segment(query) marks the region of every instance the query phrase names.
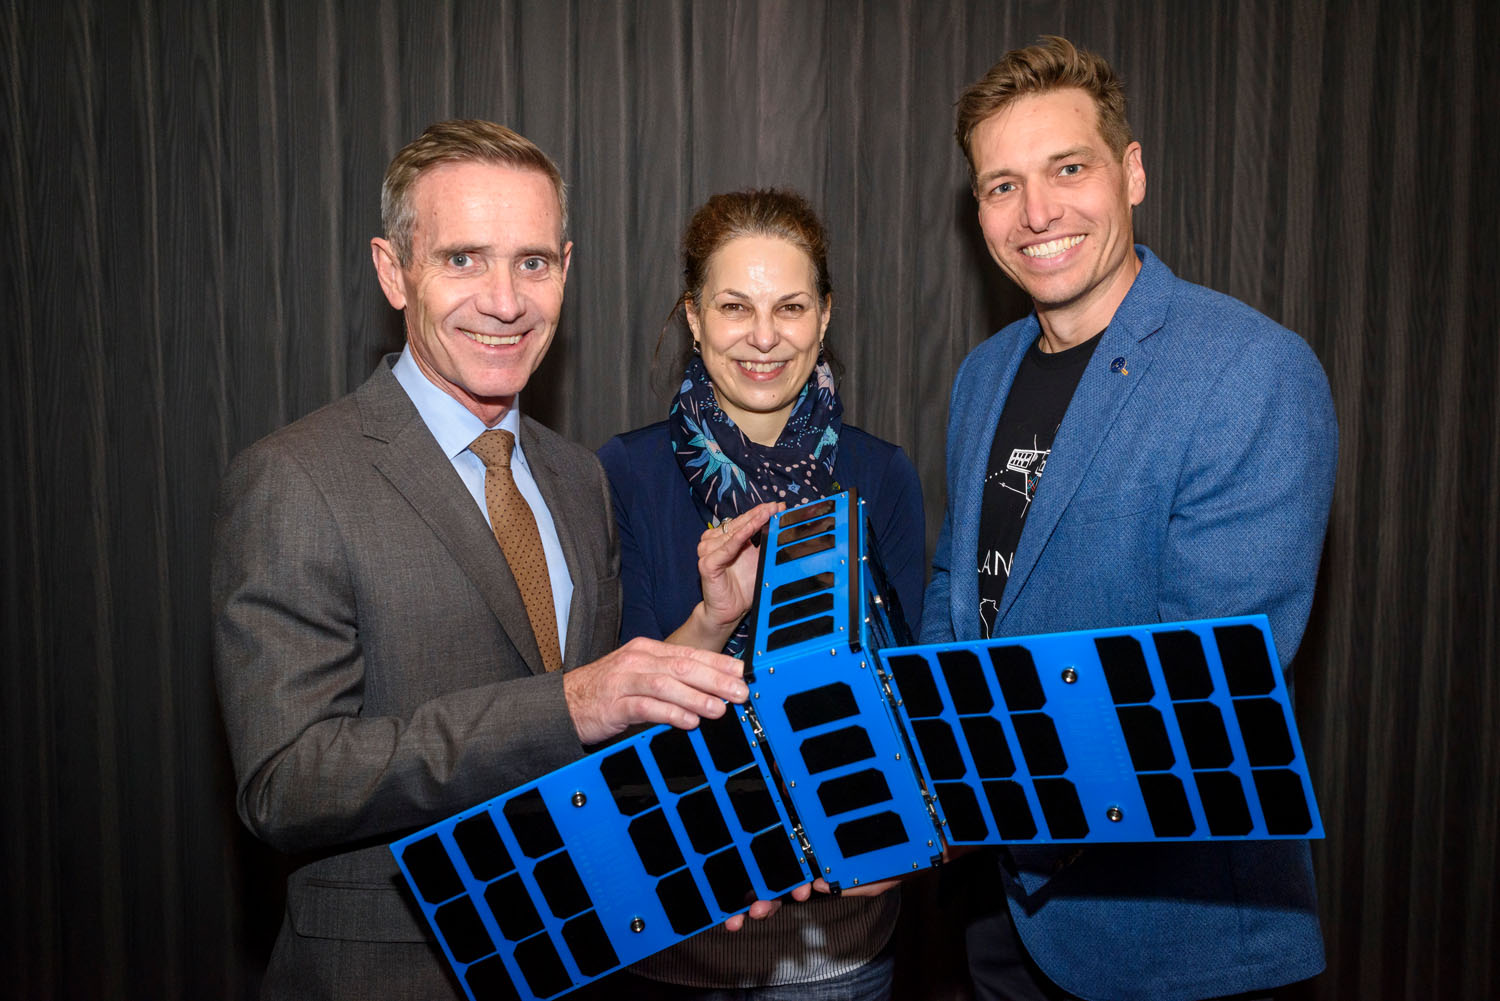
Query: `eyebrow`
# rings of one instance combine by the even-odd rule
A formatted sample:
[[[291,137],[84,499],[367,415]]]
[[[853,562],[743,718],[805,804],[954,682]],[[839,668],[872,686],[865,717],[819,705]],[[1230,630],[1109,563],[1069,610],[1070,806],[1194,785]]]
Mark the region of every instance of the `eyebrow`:
[[[1071,148],[1049,155],[1046,164],[1050,167],[1067,160],[1084,160],[1095,162],[1099,160],[1097,152],[1089,146]],[[1018,169],[1006,167],[1001,167],[986,172],[976,177],[976,182],[982,184],[1000,177],[1009,176],[1014,176],[1021,173]]]
[[[713,296],[726,295],[749,301],[753,298],[750,294],[733,288],[725,288],[717,291]],[[795,290],[782,295],[775,301],[782,303],[801,296],[814,297],[812,293],[807,290]]]
[[[520,248],[514,256],[520,258],[537,256],[542,257],[554,264],[560,262],[561,256],[558,249],[543,246],[543,247]]]
[[[460,243],[432,249],[432,254],[438,259],[445,259],[457,253],[487,255],[493,253],[493,247],[489,245]],[[542,257],[554,264],[559,262],[561,258],[558,249],[544,247],[524,247],[517,250],[513,256],[517,258]]]

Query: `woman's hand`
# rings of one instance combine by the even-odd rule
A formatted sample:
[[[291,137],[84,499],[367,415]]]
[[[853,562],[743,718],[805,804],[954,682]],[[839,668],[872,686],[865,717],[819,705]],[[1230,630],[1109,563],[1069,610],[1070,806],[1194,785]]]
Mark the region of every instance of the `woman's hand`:
[[[732,630],[746,614],[753,602],[759,550],[751,541],[773,515],[784,509],[783,503],[763,503],[743,514],[705,530],[698,544],[698,564],[705,616],[711,625]]]
[[[773,516],[786,506],[779,502],[768,502],[705,530],[698,544],[698,566],[703,599],[694,609],[688,620],[667,639],[671,642],[717,651],[722,648],[753,603],[759,548],[751,541]]]

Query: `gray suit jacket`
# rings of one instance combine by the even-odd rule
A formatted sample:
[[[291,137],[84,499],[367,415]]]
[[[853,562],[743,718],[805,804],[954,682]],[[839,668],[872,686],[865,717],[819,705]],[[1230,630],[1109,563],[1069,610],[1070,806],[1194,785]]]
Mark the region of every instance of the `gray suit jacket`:
[[[222,482],[213,563],[216,680],[237,779],[239,816],[257,836],[303,863],[288,880],[287,911],[263,990],[266,998],[426,998],[458,995],[458,987],[407,896],[386,843],[401,835],[554,769],[582,754],[564,703],[561,673],[546,674],[517,587],[483,515],[390,371],[388,358],[359,390],[265,438],[235,459]],[[520,439],[556,527],[574,584],[564,669],[597,659],[615,646],[619,620],[618,544],[604,476],[593,454],[524,417]]]

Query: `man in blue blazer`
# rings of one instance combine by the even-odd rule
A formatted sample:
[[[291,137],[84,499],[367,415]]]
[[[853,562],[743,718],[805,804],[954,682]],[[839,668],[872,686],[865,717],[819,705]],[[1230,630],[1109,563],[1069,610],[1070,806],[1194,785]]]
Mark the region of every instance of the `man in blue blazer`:
[[[1334,480],[1337,430],[1327,381],[1314,354],[1300,338],[1238,301],[1179,279],[1146,248],[1133,243],[1132,211],[1147,187],[1139,143],[1131,142],[1120,83],[1104,60],[1053,36],[1008,55],[959,99],[957,137],[969,161],[981,228],[994,261],[1033,299],[1034,312],[983,342],[962,364],[953,389],[947,447],[947,505],[921,630],[924,643],[1254,613],[1268,615],[1284,671],[1297,649],[1309,611]],[[995,899],[967,928],[970,969],[979,998],[1194,999],[1253,994],[1311,976],[1324,967],[1308,845],[1284,841],[1015,849],[969,862],[995,878]]]

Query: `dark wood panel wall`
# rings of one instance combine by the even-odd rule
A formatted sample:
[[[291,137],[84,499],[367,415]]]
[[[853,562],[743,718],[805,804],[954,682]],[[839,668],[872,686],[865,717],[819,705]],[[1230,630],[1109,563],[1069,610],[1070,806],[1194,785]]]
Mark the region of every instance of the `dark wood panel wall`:
[[[401,335],[368,264],[382,170],[393,151],[437,117],[482,116],[509,122],[556,156],[571,185],[574,259],[562,332],[525,405],[589,446],[664,413],[646,378],[657,336],[676,293],[675,238],[689,210],[712,192],[753,184],[793,185],[810,195],[831,228],[836,311],[830,334],[845,360],[848,419],[907,447],[927,488],[929,544],[941,514],[946,394],[959,359],[1026,305],[986,259],[951,130],[952,100],[1006,49],[1054,31],[1107,54],[1125,76],[1150,182],[1138,232],[1178,273],[1234,294],[1305,335],[1328,368],[1343,432],[1338,487],[1314,616],[1296,671],[1298,703],[1330,837],[1316,848],[1331,969],[1296,994],[1321,999],[1492,998],[1500,988],[1494,951],[1500,794],[1500,422],[1497,308],[1497,4],[1387,0],[811,2],[335,0],[10,0],[0,8],[0,311],[11,328],[3,337],[3,634],[0,963],[15,998],[249,998],[279,915],[279,862],[238,827],[211,680],[205,586],[214,486],[229,457],[248,442],[354,387]],[[912,997],[962,996],[931,894],[915,892],[903,944],[903,992]]]

